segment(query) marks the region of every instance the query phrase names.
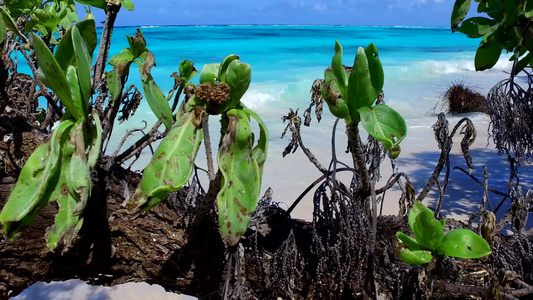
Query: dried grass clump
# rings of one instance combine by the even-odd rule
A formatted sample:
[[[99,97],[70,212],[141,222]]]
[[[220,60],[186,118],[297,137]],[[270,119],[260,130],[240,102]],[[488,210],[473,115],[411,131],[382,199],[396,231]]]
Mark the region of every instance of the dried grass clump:
[[[477,112],[488,113],[488,103],[486,98],[482,95],[475,91],[470,87],[462,81],[458,81],[451,84],[451,85],[446,92],[443,97],[443,101],[447,103],[448,109],[448,113],[453,114],[464,113]]]

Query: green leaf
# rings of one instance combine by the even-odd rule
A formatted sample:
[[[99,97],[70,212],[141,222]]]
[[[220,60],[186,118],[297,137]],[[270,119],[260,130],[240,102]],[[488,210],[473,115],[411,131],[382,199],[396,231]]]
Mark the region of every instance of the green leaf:
[[[171,127],[173,119],[172,116],[172,112],[168,102],[164,94],[161,89],[157,86],[153,78],[150,73],[151,68],[155,65],[155,61],[152,53],[148,50],[148,54],[143,64],[139,67],[139,71],[141,74],[142,84],[145,96],[151,109],[158,118],[166,127],[168,129]]]
[[[94,168],[100,156],[101,152],[101,141],[102,131],[101,122],[98,113],[94,110],[91,115],[92,115],[94,122],[94,127],[91,128],[92,134],[91,143],[88,154],[87,159],[87,163],[90,168]]]
[[[431,211],[419,201],[416,201],[413,205],[408,214],[408,222],[410,226],[411,230],[413,230],[413,227],[416,219],[419,214],[424,211]]]
[[[220,65],[219,67],[218,76],[219,81],[224,82],[225,82],[226,74],[228,68],[231,62],[235,60],[239,61],[239,56],[237,55],[231,54],[226,57]],[[180,73],[181,75],[181,70]]]
[[[489,255],[491,251],[489,244],[481,237],[472,231],[465,229],[454,229],[445,236],[442,244],[438,250],[439,254],[442,254],[454,257],[465,258],[480,258]]]
[[[452,32],[456,31],[459,24],[463,21],[467,14],[470,8],[471,2],[471,0],[456,0],[452,11],[451,20],[451,24]]]
[[[533,0],[528,0],[525,2],[524,9],[524,16],[529,19],[529,18],[533,18]]]
[[[433,257],[430,251],[419,250],[411,251],[412,250],[405,248],[407,249],[403,249],[400,253],[400,257],[402,261],[410,265],[418,265],[428,263]]]
[[[140,209],[145,210],[149,210],[165,199],[167,193],[181,189],[188,181],[194,169],[194,162],[203,137],[203,132],[200,127],[202,115],[196,115],[194,108],[180,116],[159,145],[150,162],[143,172],[143,177],[132,198],[128,201],[127,208],[132,213]]]
[[[91,69],[92,59],[91,55],[88,52],[87,47],[77,27],[72,27],[72,39],[74,50],[76,54],[77,58],[77,72],[79,83],[80,89],[82,94],[83,104],[82,102],[84,114],[87,115],[88,113],[88,102],[91,95],[92,85]]]
[[[72,114],[78,115],[83,117],[78,120],[85,119],[86,114],[86,106],[80,88],[76,70],[73,66],[69,66],[67,72],[67,80],[69,84],[70,92],[72,99],[72,110],[67,110]]]
[[[501,54],[502,49],[495,40],[493,37],[489,39],[481,42],[476,52],[475,59],[474,59],[476,71],[481,71],[492,68],[497,62]]]
[[[331,113],[338,118],[345,119],[346,122],[350,122],[351,119],[348,107],[344,100],[341,97],[341,93],[335,88],[336,84],[332,81],[330,81],[329,84],[325,84],[322,88],[321,93],[322,97],[326,102]]]
[[[23,227],[30,226],[33,222],[36,212],[48,203],[48,199],[42,199],[45,193],[49,182],[56,172],[60,155],[60,140],[63,133],[69,130],[72,126],[73,122],[69,120],[65,120],[56,128],[49,139],[43,144],[38,147],[27,160],[20,173],[16,184],[0,214],[0,222],[4,225],[3,229],[10,239],[14,238],[20,231]],[[29,218],[23,219],[28,215]]]
[[[127,72],[128,68],[124,67],[127,64],[132,62],[135,58],[135,56],[131,53],[129,48],[127,48],[122,52],[113,56],[109,59],[109,64],[116,67],[121,67],[122,71],[121,74],[128,74],[124,72]]]
[[[26,45],[28,42],[26,36],[22,33],[20,31],[13,20],[8,12],[2,7],[0,7],[0,15],[3,19],[3,24],[7,30],[8,30],[14,33],[21,38]]]
[[[517,74],[521,72],[524,68],[531,64],[531,63],[533,59],[533,52],[527,51],[526,49],[526,55],[519,59],[519,61],[516,67],[516,70],[514,70],[515,74]],[[515,58],[514,54],[513,57],[510,58],[510,60],[514,60]]]
[[[79,18],[78,18],[76,5],[74,1],[72,0],[67,0],[63,2],[66,4],[64,10],[66,11],[66,15],[62,18],[60,22],[60,26],[64,28],[69,28],[74,24],[78,22],[79,22]]]
[[[205,64],[200,74],[200,80],[199,78],[200,83],[208,82],[212,84],[210,85],[215,85],[217,82],[218,78],[217,78],[220,65],[221,64],[215,63],[213,64]]]
[[[262,177],[263,171],[263,167],[267,157],[268,143],[269,137],[268,132],[266,126],[258,114],[251,110],[243,107],[243,111],[249,116],[253,117],[258,124],[259,125],[260,135],[257,145],[253,148],[252,152],[253,158],[257,162],[259,169],[260,173],[260,177]]]
[[[78,203],[76,208],[72,214],[78,215],[82,213],[86,205],[88,199],[91,193],[91,184],[90,169],[87,162],[84,131],[83,128],[85,122],[78,121],[75,125],[75,130],[71,130],[69,143],[74,147],[74,151],[71,157],[70,163],[70,167],[67,173],[67,186],[69,191],[74,197]]]
[[[40,80],[58,96],[61,101],[77,121],[84,117],[74,106],[70,92],[69,84],[67,81],[65,74],[61,69],[51,52],[44,42],[35,34],[32,34],[32,40],[36,55],[38,64],[40,68],[39,70]]]
[[[119,97],[121,94],[123,87],[121,79],[119,73],[119,68],[113,68],[113,70],[108,72],[107,73],[107,81],[108,89],[112,97],[111,96],[112,101],[116,101]]]
[[[237,109],[232,109],[227,112],[229,121],[228,130],[222,140],[218,155],[218,161],[219,169],[222,174],[222,180],[221,189],[217,196],[217,204],[219,216],[219,224],[223,238],[230,247],[237,244],[247,228],[251,214],[256,208],[261,185],[261,177],[259,167],[253,156],[251,126],[247,115],[243,110]]]
[[[180,62],[179,67],[179,75],[181,83],[179,84],[183,87],[195,76],[199,73],[194,67],[194,62],[193,62],[189,60],[184,60]]]
[[[500,47],[510,52],[514,51],[515,47],[517,47],[520,39],[520,34],[519,34],[514,30],[509,30],[500,24],[496,28],[493,35],[495,40]]]
[[[382,90],[384,79],[382,67],[378,57],[378,53],[374,44],[372,42],[365,50],[361,47],[359,47],[348,81],[348,97],[347,104],[349,108],[351,117],[354,122],[359,122],[359,114],[358,109],[364,107],[368,107],[372,105]]]
[[[77,53],[75,53],[72,36],[73,32],[72,27],[61,39],[58,45],[56,50],[55,57],[59,65],[65,74],[69,65],[78,66],[77,58]],[[89,54],[88,58],[90,66],[92,63],[92,54],[96,46],[97,41],[96,36],[95,25],[94,20],[85,20],[80,22],[75,26],[80,34],[82,39],[85,43],[86,47],[86,52]]]
[[[477,10],[478,13],[486,13],[491,17],[499,21],[501,21],[503,17],[503,12],[504,6],[503,1],[499,0],[484,0],[479,3]]]
[[[237,60],[233,60],[230,64],[226,73],[226,77],[225,81],[230,87],[230,101],[227,106],[230,110],[240,104],[240,100],[244,94],[247,90],[251,82],[252,70],[250,65],[246,63],[241,63]]]
[[[473,17],[463,21],[461,25],[457,30],[462,33],[466,34],[470,38],[477,38],[481,37],[489,32],[490,32],[491,28],[497,24],[497,21],[495,20],[483,17]]]
[[[107,8],[107,1],[105,0],[77,0],[75,1],[85,5],[89,5],[94,7],[106,10]]]
[[[130,46],[131,52],[131,54],[135,57],[140,57],[144,61],[144,57],[141,57],[144,53],[145,55],[147,51],[146,45],[146,41],[143,36],[142,31],[138,28],[135,36],[131,36],[131,37],[127,35],[127,38]]]
[[[50,197],[50,201],[57,201],[59,208],[58,212],[55,217],[55,222],[53,226],[48,229],[45,237],[46,243],[50,251],[54,251],[62,240],[65,246],[64,250],[68,249],[73,239],[77,234],[83,221],[79,216],[74,214],[76,208],[78,203],[74,196],[69,191],[67,185],[67,175],[70,169],[71,161],[71,157],[67,157],[62,160],[60,172],[58,174],[60,177]]]
[[[6,0],[2,2],[5,4],[5,7],[12,17],[16,19],[22,15],[22,14],[27,13],[36,7],[40,5],[41,5],[41,0]]]
[[[93,53],[96,47],[98,42],[96,33],[95,20],[93,19],[88,19],[78,22],[76,25],[85,43],[90,59],[91,63],[92,63],[92,59]]]
[[[415,239],[409,236],[408,236],[402,232],[397,232],[396,235],[399,240],[406,245],[412,250],[420,250],[420,246]]]
[[[361,122],[366,131],[376,139],[382,142],[383,145],[393,159],[399,155],[400,151],[400,142],[405,138],[407,131],[407,127],[402,116],[394,110],[385,104],[379,104],[372,107],[363,107],[358,110],[359,115],[360,113]]]
[[[417,243],[424,249],[432,251],[432,252],[438,249],[441,245],[443,241],[444,234],[444,230],[442,224],[435,219],[432,212],[428,210],[422,210],[417,216],[413,224],[413,230]]]
[[[129,11],[133,11],[134,9],[134,5],[132,1],[130,0],[121,0],[121,4],[125,9]]]
[[[2,44],[3,43],[6,32],[6,29],[4,23],[3,18],[0,14],[0,44]]]
[[[336,40],[335,47],[335,54],[332,59],[331,68],[332,73],[335,84],[344,99],[348,99],[346,91],[347,82],[346,73],[344,67],[342,63],[342,59],[343,49],[341,44]],[[330,82],[326,82],[327,85]]]

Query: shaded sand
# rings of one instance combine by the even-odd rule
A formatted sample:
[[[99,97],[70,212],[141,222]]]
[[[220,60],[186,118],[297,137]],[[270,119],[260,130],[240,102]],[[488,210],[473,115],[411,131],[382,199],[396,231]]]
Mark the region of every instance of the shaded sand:
[[[418,195],[431,176],[439,160],[440,152],[431,126],[423,124],[409,126],[407,137],[402,142],[402,153],[395,163],[398,171],[406,173],[411,181]],[[284,159],[276,161],[270,160],[265,167],[264,185],[268,186],[268,182],[275,182],[279,185],[274,188],[274,201],[280,201],[282,207],[289,207],[305,188],[322,174],[311,164],[299,148],[296,153],[288,156]],[[487,166],[490,176],[488,180],[490,187],[507,194],[508,188],[509,168],[506,157],[498,156],[492,141],[487,141],[489,118],[484,115],[470,115],[477,131],[477,139],[471,147],[471,152],[474,168],[472,175],[483,181],[483,165]],[[458,170],[451,170],[441,212],[443,216],[464,220],[479,209],[483,192],[483,188],[462,172]],[[312,198],[315,188],[305,196],[305,197],[292,213],[293,218],[312,220]],[[382,214],[396,214],[398,210],[398,200],[402,194],[398,187],[387,191],[383,208]],[[455,166],[467,169],[460,147],[462,135],[456,134],[450,158],[451,169]],[[337,154],[339,159],[347,164],[352,165],[350,156],[345,153],[346,138],[343,127],[337,129]],[[302,128],[304,141],[332,135],[324,135],[323,128],[331,128],[331,124],[314,124],[312,128]],[[518,168],[523,190],[533,189],[533,165]],[[311,149],[326,168],[331,156],[330,140],[324,140],[322,149]],[[379,188],[386,184],[392,172],[391,161],[387,158],[382,166],[382,177],[375,188]],[[435,185],[423,202],[430,207],[435,207],[438,193]],[[495,194],[489,193],[489,198],[494,209],[503,198]],[[508,209],[510,201],[506,200],[498,212],[496,217],[501,217]],[[450,132],[461,117],[449,117]],[[349,173],[338,175],[348,185],[350,178]],[[439,178],[442,184],[445,171],[443,170]],[[271,174],[269,168],[276,168],[277,172]],[[270,155],[276,155],[275,150],[271,150]],[[314,140],[309,144],[317,144]]]

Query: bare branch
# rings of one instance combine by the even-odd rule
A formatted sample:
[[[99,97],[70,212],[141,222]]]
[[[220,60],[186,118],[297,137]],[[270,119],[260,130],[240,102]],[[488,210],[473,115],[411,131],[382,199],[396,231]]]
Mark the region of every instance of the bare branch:
[[[93,81],[93,89],[95,89],[100,83],[105,70],[105,65],[107,61],[108,56],[111,43],[111,38],[113,31],[114,25],[116,18],[121,6],[119,5],[108,5],[106,17],[100,41],[99,49],[96,62]],[[103,99],[99,98],[98,97],[96,105],[97,110],[101,113],[103,104]]]
[[[209,131],[209,126],[208,115],[206,114],[205,113],[202,119],[202,128],[204,135],[204,145],[206,152],[207,163],[209,179],[211,181],[215,179],[214,165],[213,158],[211,142]]]

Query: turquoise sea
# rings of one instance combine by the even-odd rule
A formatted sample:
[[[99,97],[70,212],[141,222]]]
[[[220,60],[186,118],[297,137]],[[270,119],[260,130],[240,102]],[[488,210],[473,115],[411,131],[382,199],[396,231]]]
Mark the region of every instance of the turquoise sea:
[[[433,138],[431,126],[436,120],[433,108],[437,106],[442,95],[451,82],[462,81],[485,95],[493,85],[507,76],[504,72],[510,70],[511,65],[506,54],[491,71],[479,72],[474,71],[474,55],[480,40],[469,39],[464,35],[445,28],[373,27],[327,26],[205,26],[161,27],[141,27],[149,49],[154,53],[157,65],[151,70],[156,83],[167,93],[174,83],[170,75],[177,70],[179,62],[184,59],[193,60],[199,72],[204,64],[221,62],[227,54],[238,54],[241,61],[249,63],[253,71],[252,82],[243,100],[248,107],[254,109],[262,116],[270,132],[269,158],[265,168],[264,188],[271,186],[274,190],[275,200],[290,203],[319,175],[300,150],[282,159],[281,153],[290,140],[290,132],[284,140],[280,139],[285,125],[280,119],[291,109],[299,109],[300,117],[309,104],[311,83],[316,79],[323,77],[323,70],[329,66],[334,52],[335,40],[339,40],[344,48],[344,64],[352,66],[357,47],[365,47],[372,42],[376,44],[385,72],[385,101],[405,117],[409,130],[404,149],[415,151],[430,148],[438,158],[438,148]],[[305,145],[318,156],[322,163],[327,166],[331,157],[330,148],[331,128],[334,120],[325,105],[323,119],[319,124],[314,120],[311,127],[301,129]],[[135,115],[128,121],[115,127],[114,136],[106,150],[111,154],[121,138],[128,129],[141,126],[144,119],[151,126],[156,120],[145,101]],[[133,35],[137,32],[135,27],[119,27],[114,30],[110,55],[118,53],[127,46],[126,34]],[[148,162],[150,155],[148,148],[138,161],[133,165],[133,169],[142,169]],[[345,143],[344,128],[338,127],[339,155],[344,155]],[[132,66],[129,80],[140,87],[140,79],[136,66]],[[488,117],[473,113],[470,117],[486,124]],[[211,121],[213,138],[217,139],[217,121]],[[203,150],[200,150],[198,166],[205,167]],[[132,144],[138,137],[133,136],[125,145]],[[450,122],[457,121],[459,117],[452,117]],[[422,187],[422,179],[415,188]]]

